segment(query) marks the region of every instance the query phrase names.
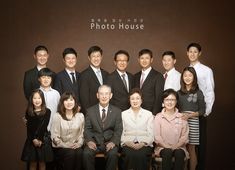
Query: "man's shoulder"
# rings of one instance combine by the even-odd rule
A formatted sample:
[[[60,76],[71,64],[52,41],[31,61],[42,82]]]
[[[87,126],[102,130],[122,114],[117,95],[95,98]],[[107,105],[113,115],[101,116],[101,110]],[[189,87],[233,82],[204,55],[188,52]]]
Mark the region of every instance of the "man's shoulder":
[[[25,71],[25,74],[30,74],[34,73],[38,71],[36,66],[30,69]]]
[[[109,104],[109,109],[114,112],[119,112],[117,113],[121,112],[120,113],[122,112],[121,109],[111,104]]]

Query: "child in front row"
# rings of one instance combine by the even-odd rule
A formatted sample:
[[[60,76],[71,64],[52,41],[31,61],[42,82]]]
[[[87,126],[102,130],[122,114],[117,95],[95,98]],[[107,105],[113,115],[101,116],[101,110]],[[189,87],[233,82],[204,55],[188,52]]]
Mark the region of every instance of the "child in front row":
[[[50,119],[51,111],[48,109],[46,107],[44,96],[42,91],[38,89],[32,92],[32,94],[29,99],[28,106],[26,112],[25,117],[27,121],[27,138],[25,143],[24,146],[21,158],[22,161],[25,161],[29,163],[29,169],[32,170],[36,170],[38,165],[40,170],[45,170],[46,168],[45,162],[49,162],[53,160],[53,155],[52,150],[46,150],[45,145],[44,136],[48,133],[47,128]]]

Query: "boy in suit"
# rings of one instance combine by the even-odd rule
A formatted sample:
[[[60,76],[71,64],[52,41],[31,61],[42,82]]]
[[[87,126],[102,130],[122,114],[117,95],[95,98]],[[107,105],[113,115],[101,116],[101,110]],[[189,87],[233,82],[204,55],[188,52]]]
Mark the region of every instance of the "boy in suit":
[[[143,95],[143,100],[142,107],[150,111],[155,115],[161,111],[162,103],[162,97],[164,86],[164,79],[161,73],[155,70],[151,67],[151,63],[153,62],[153,55],[151,50],[147,49],[142,49],[139,53],[138,61],[142,69],[142,70],[134,75],[135,87],[136,87],[140,88]]]
[[[114,58],[114,63],[116,66],[116,70],[111,73],[108,77],[107,82],[107,84],[111,86],[112,91],[113,95],[111,100],[110,103],[118,107],[123,111],[129,109],[130,105],[128,99],[128,95],[133,86],[133,75],[130,73],[126,71],[126,70],[129,60],[130,57],[127,51],[121,50],[120,50],[116,52]]]
[[[63,61],[65,65],[65,69],[58,73],[57,73],[54,87],[60,94],[61,95],[65,92],[73,92],[75,95],[79,104],[79,94],[78,90],[79,86],[78,84],[79,78],[79,72],[76,71],[77,56],[77,52],[72,48],[65,48],[62,54],[63,56]]]
[[[38,45],[34,50],[34,54],[33,56],[36,61],[36,65],[35,67],[31,69],[26,71],[24,75],[23,85],[24,93],[25,96],[27,100],[28,100],[33,90],[34,90],[40,87],[40,85],[38,79],[38,72],[43,68],[45,68],[48,61],[49,55],[47,47],[46,47],[42,45]]]
[[[117,166],[118,160],[118,145],[119,147],[123,126],[122,128],[121,110],[113,105],[109,104],[110,99],[112,98],[111,87],[107,85],[101,85],[98,90],[97,96],[99,103],[87,109],[86,119],[85,120],[84,137],[85,147],[83,153],[83,165],[86,170],[95,170],[95,153],[105,153],[106,165],[105,170],[115,170]]]
[[[90,66],[82,72],[79,81],[79,90],[81,107],[82,111],[85,115],[86,112],[86,109],[98,103],[98,99],[96,98],[96,94],[99,87],[101,85],[105,83],[108,75],[108,72],[100,68],[103,56],[102,57],[103,51],[100,47],[96,46],[93,46],[89,48],[88,53],[88,59],[90,62]]]

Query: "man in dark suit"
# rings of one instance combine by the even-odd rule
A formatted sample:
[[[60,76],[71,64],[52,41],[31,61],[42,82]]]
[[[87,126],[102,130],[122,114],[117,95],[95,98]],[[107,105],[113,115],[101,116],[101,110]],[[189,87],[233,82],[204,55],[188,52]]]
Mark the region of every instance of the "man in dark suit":
[[[34,59],[36,60],[37,64],[35,67],[25,72],[24,77],[23,84],[24,94],[27,100],[28,100],[33,90],[34,90],[40,87],[40,84],[38,80],[38,72],[43,68],[45,68],[49,57],[48,50],[45,46],[41,45],[38,45],[34,50]]]
[[[105,170],[115,170],[117,166],[118,160],[118,156],[117,154],[123,127],[122,128],[121,110],[113,105],[109,104],[110,99],[112,98],[111,87],[107,85],[101,85],[98,90],[97,96],[99,103],[87,109],[86,119],[85,120],[84,137],[85,147],[83,153],[83,165],[86,170],[95,170],[95,153],[105,153],[106,165]]]
[[[161,111],[162,105],[162,95],[164,88],[164,79],[161,73],[155,70],[151,67],[151,63],[153,62],[153,55],[151,50],[147,49],[142,49],[139,53],[138,61],[143,70],[139,72],[134,75],[135,86],[140,88],[142,92],[143,96],[143,100],[142,107],[150,111],[155,115]]]
[[[73,92],[75,95],[78,101],[79,101],[79,91],[78,93],[79,87],[78,83],[79,79],[79,72],[76,71],[77,56],[77,52],[72,48],[65,48],[63,52],[63,61],[65,65],[65,69],[58,73],[57,74],[56,76],[54,88],[62,95],[65,92]]]
[[[132,89],[133,85],[133,75],[128,72],[126,72],[126,70],[129,60],[130,57],[127,51],[121,50],[119,50],[119,51],[115,53],[114,60],[114,62],[116,66],[116,70],[111,73],[108,77],[107,82],[108,85],[110,85],[112,90],[113,96],[110,102],[112,104],[118,107],[123,111],[129,109],[130,106],[128,98],[128,94],[131,89]]]
[[[97,46],[93,46],[89,48],[88,53],[88,58],[90,62],[90,66],[82,72],[79,81],[79,88],[81,108],[83,113],[85,114],[86,113],[86,109],[98,103],[98,99],[96,98],[96,94],[99,87],[101,85],[105,83],[108,75],[108,72],[100,68],[101,63],[103,56],[102,57],[103,52],[101,48]]]

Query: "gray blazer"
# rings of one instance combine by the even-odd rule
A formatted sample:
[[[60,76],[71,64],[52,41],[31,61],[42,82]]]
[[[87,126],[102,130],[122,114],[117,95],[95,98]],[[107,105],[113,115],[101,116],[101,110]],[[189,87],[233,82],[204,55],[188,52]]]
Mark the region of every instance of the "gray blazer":
[[[117,147],[120,143],[120,140],[123,128],[122,123],[121,114],[121,110],[118,108],[110,104],[109,105],[108,109],[107,116],[104,123],[104,129],[103,127],[99,111],[99,104],[97,104],[87,109],[87,112],[85,122],[84,135],[85,143],[92,141],[96,143],[98,145],[102,145],[108,142],[113,142]]]

